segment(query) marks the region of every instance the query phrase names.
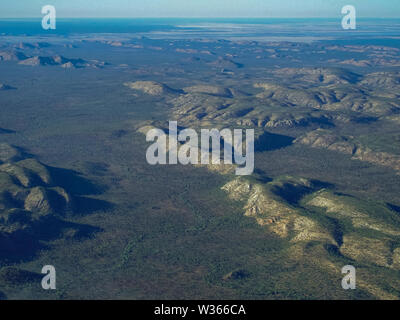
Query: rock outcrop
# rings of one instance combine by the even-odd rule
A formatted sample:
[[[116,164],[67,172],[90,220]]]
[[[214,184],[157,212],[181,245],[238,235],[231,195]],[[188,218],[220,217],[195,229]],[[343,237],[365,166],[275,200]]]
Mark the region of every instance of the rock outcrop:
[[[23,156],[16,148],[3,143],[0,147],[0,161],[4,163],[0,165],[0,233],[11,233],[28,228],[34,223],[46,217],[62,217],[73,209],[73,199],[64,189],[54,184],[54,180],[51,175],[47,167],[35,159],[29,158],[21,160]]]
[[[181,92],[182,91],[173,89],[168,86],[164,84],[153,81],[138,81],[134,82],[127,82],[123,84],[131,89],[137,90],[149,95],[156,96],[181,93]]]
[[[228,194],[231,199],[245,202],[244,210],[246,216],[255,218],[259,225],[268,227],[269,230],[278,236],[289,240],[293,243],[303,241],[320,241],[334,245],[336,245],[336,242],[328,230],[312,219],[303,214],[298,208],[290,205],[276,192],[276,188],[284,187],[298,188],[300,189],[309,188],[310,182],[304,179],[294,179],[290,177],[285,177],[263,185],[260,183],[253,183],[244,178],[238,178],[228,183],[222,187]]]
[[[58,55],[54,56],[35,56],[31,57],[21,60],[19,60],[19,64],[29,66],[59,66],[63,68],[83,68],[87,67],[100,68],[104,67],[108,63],[92,60],[94,61],[87,61],[83,59],[72,59],[68,58]]]
[[[386,152],[373,151],[372,149],[363,145],[353,137],[340,136],[330,132],[329,130],[318,129],[317,130],[310,132],[294,141],[296,143],[307,145],[314,148],[325,149],[351,155],[353,160],[358,160],[368,162],[377,165],[388,167],[394,170],[398,173],[400,173],[400,156]]]

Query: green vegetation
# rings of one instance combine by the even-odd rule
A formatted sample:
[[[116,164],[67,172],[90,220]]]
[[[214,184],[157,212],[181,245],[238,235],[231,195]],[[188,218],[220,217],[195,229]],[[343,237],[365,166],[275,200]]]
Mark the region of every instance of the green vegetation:
[[[18,89],[1,91],[1,115],[0,144],[0,299],[186,299],[190,298],[231,299],[392,299],[400,297],[400,219],[398,149],[399,74],[397,70],[380,62],[380,73],[372,66],[359,67],[340,60],[353,49],[342,46],[331,48],[326,44],[211,42],[136,39],[116,46],[102,40],[90,42],[80,41],[69,47],[58,45],[33,49],[51,60],[38,59],[24,48],[1,52],[2,80]],[[176,120],[183,126],[196,128],[255,128],[257,138],[254,176],[241,178],[202,167],[180,166],[149,166],[145,158],[147,143],[138,129],[147,126],[161,127],[168,120]],[[39,284],[41,267],[52,263],[57,269],[57,292],[43,291]],[[357,291],[344,291],[341,287],[341,266],[355,264],[360,282]],[[379,49],[360,46],[357,61],[379,53]],[[87,68],[76,70],[70,65],[75,61],[88,62]],[[341,61],[326,61],[329,55]],[[33,66],[17,65],[19,60]],[[43,65],[53,61],[55,66]]]

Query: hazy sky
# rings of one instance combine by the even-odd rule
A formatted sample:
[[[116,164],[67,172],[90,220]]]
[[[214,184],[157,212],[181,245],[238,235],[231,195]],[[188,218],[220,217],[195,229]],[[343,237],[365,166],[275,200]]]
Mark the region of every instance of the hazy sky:
[[[189,17],[335,17],[340,16],[341,9],[344,5],[351,4],[355,6],[359,17],[400,17],[400,0],[139,0],[9,0],[0,0],[0,17],[4,18],[25,17],[37,17],[41,15],[41,7],[48,4],[56,6],[58,17]]]

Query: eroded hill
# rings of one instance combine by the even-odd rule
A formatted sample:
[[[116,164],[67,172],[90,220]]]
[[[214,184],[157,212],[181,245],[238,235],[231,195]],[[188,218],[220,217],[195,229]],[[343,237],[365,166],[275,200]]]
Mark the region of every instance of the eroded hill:
[[[73,238],[84,237],[97,230],[96,228],[68,222],[68,217],[80,211],[83,198],[77,197],[74,190],[67,191],[63,186],[63,181],[54,173],[59,169],[51,169],[34,158],[28,156],[18,148],[5,143],[0,143],[0,262],[11,262],[21,259],[26,259],[35,254],[36,250],[42,247],[41,242],[55,238],[67,236]],[[69,178],[74,179],[75,174],[71,172]]]

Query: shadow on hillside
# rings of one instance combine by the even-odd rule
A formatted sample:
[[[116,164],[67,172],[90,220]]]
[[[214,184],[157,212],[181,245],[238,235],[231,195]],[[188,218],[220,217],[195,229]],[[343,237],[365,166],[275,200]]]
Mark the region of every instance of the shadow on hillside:
[[[101,228],[96,227],[84,224],[80,224],[67,221],[68,216],[85,215],[98,211],[110,210],[114,205],[107,201],[91,198],[104,192],[105,188],[95,184],[81,176],[77,171],[46,166],[49,171],[52,178],[52,186],[57,187],[61,187],[72,197],[72,203],[71,207],[67,209],[67,215],[59,215],[57,208],[53,200],[53,212],[48,215],[22,221],[20,225],[16,225],[16,229],[11,232],[0,232],[0,262],[7,264],[32,260],[36,255],[38,251],[47,249],[47,242],[59,239],[72,240],[81,240],[92,237],[93,233],[102,232]]]
[[[281,149],[291,145],[295,139],[295,138],[288,136],[270,133],[268,132],[264,132],[255,142],[255,151],[258,152],[271,151]]]
[[[88,197],[79,196],[75,196],[74,199],[74,205],[76,213],[76,214],[80,214],[84,215],[92,213],[98,211],[103,211],[110,210],[114,208],[113,204],[107,201],[92,198]]]
[[[98,195],[104,192],[107,189],[103,186],[96,185],[92,183],[92,182],[81,176],[79,172],[73,170],[53,167],[46,166],[54,180],[54,184],[63,188],[70,194],[74,196],[93,195]]]
[[[2,128],[0,128],[0,134],[12,134],[16,133],[16,131]]]
[[[96,211],[111,210],[114,206],[112,203],[102,200],[92,198],[88,196],[100,195],[106,190],[106,186],[97,185],[83,177],[76,171],[72,170],[53,167],[48,167],[49,170],[54,180],[54,184],[63,188],[73,197],[74,203],[74,213],[81,215],[89,214]]]
[[[393,204],[387,203],[386,205],[393,211],[394,211],[398,214],[400,214],[400,206],[398,206]]]
[[[10,234],[8,233],[0,233],[0,261],[7,264],[32,260],[38,251],[49,248],[42,242],[50,241],[62,238],[68,240],[80,240],[91,237],[94,233],[102,231],[102,229],[88,225],[69,222],[53,217],[47,218],[30,225],[28,229],[19,230]]]
[[[299,185],[294,185],[290,183],[286,183],[282,186],[276,187],[273,190],[274,193],[287,201],[290,205],[297,205],[304,196],[313,192],[326,188],[332,189],[335,185],[317,180],[311,180],[311,186]]]

